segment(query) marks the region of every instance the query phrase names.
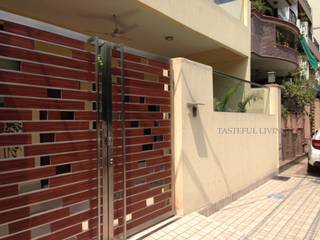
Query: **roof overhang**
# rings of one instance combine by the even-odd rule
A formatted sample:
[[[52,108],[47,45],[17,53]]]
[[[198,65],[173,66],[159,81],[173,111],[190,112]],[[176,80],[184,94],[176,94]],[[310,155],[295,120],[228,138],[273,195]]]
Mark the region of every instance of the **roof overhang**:
[[[187,27],[135,0],[94,0],[90,1],[84,0],[54,0],[41,0],[43,1],[33,0],[24,1],[18,0],[2,0],[0,3],[1,10],[7,11],[12,13],[34,19],[88,35],[96,35],[102,39],[116,43],[122,43],[129,47],[157,54],[168,57],[183,57],[205,52],[211,51],[215,49],[225,49],[222,45],[214,40]],[[111,33],[114,28],[114,23],[111,18],[114,13],[122,24],[128,26],[135,25],[137,26],[123,36],[131,40],[112,37],[102,33]],[[173,36],[173,41],[165,40],[166,36]]]

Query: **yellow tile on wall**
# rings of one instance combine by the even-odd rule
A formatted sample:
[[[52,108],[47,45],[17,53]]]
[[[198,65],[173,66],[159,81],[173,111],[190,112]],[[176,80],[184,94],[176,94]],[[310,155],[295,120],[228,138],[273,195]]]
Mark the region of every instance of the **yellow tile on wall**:
[[[80,90],[88,90],[88,91],[92,90],[92,83],[88,82],[80,82]]]
[[[37,110],[33,110],[32,113],[32,120],[35,121],[40,120],[40,112]]]
[[[145,73],[144,74],[144,79],[147,80],[158,82],[159,80],[159,76],[157,74]]]
[[[118,78],[116,76],[112,76],[112,83],[117,84],[118,82]]]
[[[86,42],[84,46],[85,50],[87,50],[88,52],[95,53],[95,46],[91,44],[87,43]]]
[[[84,110],[88,111],[92,111],[92,102],[90,101],[85,101],[84,108]]]
[[[34,45],[34,49],[37,50],[49,53],[58,54],[56,55],[61,55],[69,57],[72,57],[72,50],[65,47],[60,46],[44,42],[36,41],[35,41]]]
[[[112,58],[111,62],[112,60],[112,67],[120,67],[119,61],[117,60],[118,59]]]
[[[32,133],[31,137],[32,135],[32,144],[35,144],[40,143],[40,134],[38,133]]]
[[[140,62],[144,64],[148,64],[148,59],[146,58],[142,58],[141,57]]]

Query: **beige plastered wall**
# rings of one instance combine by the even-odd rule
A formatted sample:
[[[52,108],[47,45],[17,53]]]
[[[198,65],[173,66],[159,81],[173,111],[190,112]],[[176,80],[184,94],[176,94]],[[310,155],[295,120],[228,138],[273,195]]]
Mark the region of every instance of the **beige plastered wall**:
[[[172,59],[173,101],[174,150],[175,192],[175,203],[178,216],[198,210],[227,197],[236,192],[241,190],[270,175],[277,172],[279,160],[279,135],[277,131],[280,126],[280,109],[279,105],[280,93],[279,89],[275,87],[270,87],[270,105],[269,114],[225,113],[213,112],[213,98],[212,67],[181,58]],[[218,133],[224,129],[238,128],[275,129],[275,133],[247,134]],[[198,103],[205,104],[198,107],[198,117],[193,117],[188,103]]]
[[[243,9],[243,19],[239,20],[234,17],[221,7],[219,5],[215,4],[213,0],[160,0],[138,0],[138,1],[155,10],[164,14],[183,25],[212,39],[221,44],[221,46],[229,49],[243,56],[249,57],[250,53],[250,43],[251,37],[249,31],[249,0],[244,0]]]

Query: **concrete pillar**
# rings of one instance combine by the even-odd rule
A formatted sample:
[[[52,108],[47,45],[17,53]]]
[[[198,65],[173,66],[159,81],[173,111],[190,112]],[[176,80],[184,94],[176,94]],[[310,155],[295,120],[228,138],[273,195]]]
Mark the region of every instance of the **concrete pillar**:
[[[199,134],[204,134],[204,130],[199,124],[199,120],[207,113],[213,112],[213,72],[212,67],[198,63],[182,58],[176,58],[170,61],[173,72],[172,76],[173,86],[173,111],[174,145],[173,150],[175,166],[175,203],[177,215],[183,215],[198,209],[208,203],[207,197],[200,196],[196,196],[200,192],[194,191],[195,196],[192,196],[192,189],[199,189],[203,187],[199,182],[195,182],[199,176],[196,176],[196,171],[206,166],[201,166],[194,162],[189,162],[198,159],[197,152],[194,145],[190,143],[193,142],[193,127]],[[206,104],[198,107],[198,117],[192,117],[192,108],[191,103],[204,103]],[[192,173],[194,179],[190,180]],[[200,143],[198,140],[198,144],[205,144],[204,142]],[[197,166],[199,169],[195,169]]]
[[[281,120],[282,122],[281,97],[281,86],[277,84],[268,84],[265,86],[269,87],[269,114],[277,116],[276,117],[276,119],[278,131],[278,139],[276,143],[275,143],[278,147],[279,149],[277,158],[279,159],[278,164],[278,169],[280,165],[280,161],[282,157],[282,145],[281,141],[282,125]]]

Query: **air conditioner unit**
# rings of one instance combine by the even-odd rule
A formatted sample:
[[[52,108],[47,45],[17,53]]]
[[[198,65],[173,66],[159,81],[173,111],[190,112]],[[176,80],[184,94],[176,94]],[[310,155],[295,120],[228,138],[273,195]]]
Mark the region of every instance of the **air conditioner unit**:
[[[307,39],[308,39],[309,27],[309,23],[306,21],[301,21],[300,26],[300,30],[301,34],[305,36],[306,38]]]
[[[297,19],[296,24],[296,25],[300,30],[301,28],[301,20],[299,19]]]

